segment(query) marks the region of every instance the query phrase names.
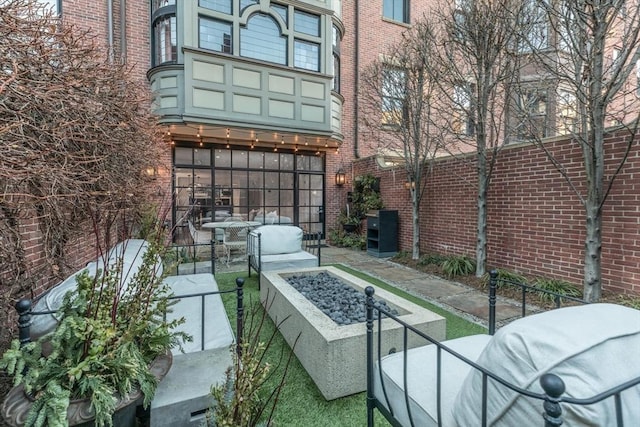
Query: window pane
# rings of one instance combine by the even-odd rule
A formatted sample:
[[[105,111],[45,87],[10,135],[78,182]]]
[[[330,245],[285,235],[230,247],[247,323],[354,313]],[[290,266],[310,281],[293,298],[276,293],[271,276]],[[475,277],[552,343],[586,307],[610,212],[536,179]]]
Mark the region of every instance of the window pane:
[[[175,0],[153,0],[152,7],[152,11],[155,12],[156,10],[166,6],[173,5],[175,5]]]
[[[207,166],[210,165],[210,151],[209,149],[205,149],[199,148],[201,149],[194,149],[194,164],[199,165]]]
[[[265,153],[265,169],[278,169],[279,167],[279,157],[277,153],[270,152],[266,152],[268,153]]]
[[[259,0],[241,0],[240,3],[240,8],[241,12],[247,7],[252,5],[254,4],[258,4],[259,2]]]
[[[294,14],[294,31],[314,36],[320,36],[320,20],[319,16],[296,10]]]
[[[315,71],[320,71],[319,56],[319,44],[297,40],[294,41],[294,67]]]
[[[199,20],[199,38],[200,36],[199,46],[202,48],[225,53],[232,53],[232,24],[226,22],[200,17]]]
[[[215,150],[215,166],[218,167],[230,167],[231,163],[231,151],[226,149],[222,150],[223,149],[219,149]]]
[[[176,147],[175,150],[175,164],[192,164],[192,148]]]
[[[271,8],[274,11],[279,15],[281,16],[286,25],[288,25],[288,18],[287,7],[282,5],[272,3]]]
[[[395,20],[401,22],[408,22],[408,20],[405,12],[407,9],[405,4],[407,0],[384,0],[383,5],[383,16],[387,18]]]
[[[247,168],[247,162],[248,156],[246,151],[242,150],[233,150],[232,153],[232,166],[235,168]]]
[[[332,89],[337,92],[340,92],[340,60],[338,56],[334,55],[333,58],[333,84]]]
[[[249,154],[249,167],[253,169],[263,169],[264,165],[263,166],[264,154],[263,152],[250,151]]]
[[[294,179],[293,180],[294,175],[291,173],[281,173],[280,176],[280,188],[283,189],[293,189],[293,185]]]
[[[232,0],[199,0],[199,6],[216,11],[228,14],[232,14]]]
[[[317,156],[313,156],[311,157],[310,158],[310,170],[313,171],[321,171],[323,170],[323,166],[322,157]]]
[[[259,14],[252,17],[247,23],[247,27],[241,29],[240,54],[242,56],[285,65],[286,63],[286,37],[281,35],[281,31],[276,22],[272,17],[263,14]]]
[[[175,16],[168,15],[157,20],[154,24],[154,32],[155,62],[156,65],[177,60],[177,44],[176,21]]]
[[[280,168],[283,170],[293,170],[293,154],[282,153],[281,155],[280,153]]]

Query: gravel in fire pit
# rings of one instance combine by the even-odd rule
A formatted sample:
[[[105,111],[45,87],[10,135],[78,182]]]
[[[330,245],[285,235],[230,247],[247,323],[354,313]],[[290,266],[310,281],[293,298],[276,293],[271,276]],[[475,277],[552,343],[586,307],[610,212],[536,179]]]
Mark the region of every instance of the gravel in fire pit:
[[[321,272],[314,275],[295,275],[288,277],[286,281],[335,322],[339,325],[349,325],[366,321],[365,294],[348,285],[341,280],[325,272]],[[375,300],[375,306],[387,311],[394,315],[398,314],[397,310],[391,309],[385,301]],[[374,311],[374,316],[378,316],[378,311]]]

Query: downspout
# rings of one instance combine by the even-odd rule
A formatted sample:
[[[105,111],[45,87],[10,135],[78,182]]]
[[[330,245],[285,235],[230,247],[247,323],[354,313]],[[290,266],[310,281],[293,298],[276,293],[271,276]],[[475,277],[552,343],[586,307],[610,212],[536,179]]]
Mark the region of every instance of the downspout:
[[[122,63],[126,63],[127,55],[127,50],[126,27],[126,0],[120,0],[120,33],[121,31],[120,38],[120,54]]]
[[[359,158],[358,142],[359,134],[359,99],[358,95],[359,79],[359,4],[359,0],[355,0],[354,5],[355,5],[354,24],[355,33],[354,40],[355,49],[354,56],[354,113],[355,117],[354,124],[354,135],[353,152],[355,160]]]
[[[108,52],[109,62],[113,62],[114,58],[113,51],[113,37],[114,39],[113,30],[113,0],[107,0],[107,24],[108,46]]]

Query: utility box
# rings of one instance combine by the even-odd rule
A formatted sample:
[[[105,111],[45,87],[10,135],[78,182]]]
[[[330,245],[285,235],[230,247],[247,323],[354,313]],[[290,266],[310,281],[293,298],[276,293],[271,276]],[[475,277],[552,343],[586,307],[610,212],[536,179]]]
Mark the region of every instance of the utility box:
[[[398,210],[379,210],[377,211],[372,211],[367,214],[367,254],[378,257],[391,257],[398,253]]]

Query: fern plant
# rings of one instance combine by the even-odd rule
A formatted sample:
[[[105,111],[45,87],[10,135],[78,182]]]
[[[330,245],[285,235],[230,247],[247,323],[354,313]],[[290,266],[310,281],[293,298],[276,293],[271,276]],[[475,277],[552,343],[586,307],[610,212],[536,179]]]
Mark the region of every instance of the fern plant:
[[[112,415],[116,407],[116,395],[125,396],[138,387],[143,394],[145,408],[151,403],[158,381],[149,369],[150,362],[187,337],[173,329],[184,320],[164,321],[164,314],[170,307],[169,290],[158,273],[157,264],[162,248],[159,240],[150,242],[139,269],[129,282],[126,292],[122,292],[122,264],[120,260],[92,276],[85,271],[77,276],[77,290],[66,293],[58,313],[60,321],[52,333],[22,347],[16,339],[0,360],[0,368],[5,368],[13,376],[15,385],[22,384],[26,393],[34,399],[26,420],[25,426],[67,426],[67,408],[72,399],[88,398],[95,415],[95,424],[99,426],[112,425]],[[42,345],[45,340],[51,352],[45,357],[42,353]]]

